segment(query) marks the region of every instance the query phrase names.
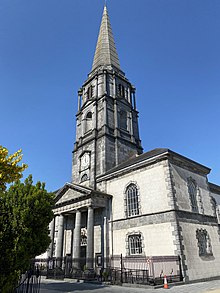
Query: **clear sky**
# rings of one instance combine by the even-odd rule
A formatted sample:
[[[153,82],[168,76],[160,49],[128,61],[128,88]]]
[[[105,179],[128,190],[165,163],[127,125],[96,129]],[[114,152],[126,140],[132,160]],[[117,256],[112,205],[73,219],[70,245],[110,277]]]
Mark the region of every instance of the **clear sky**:
[[[144,151],[160,147],[168,148],[212,169],[209,180],[216,184],[220,184],[220,52],[220,0],[108,0],[107,5],[121,67],[127,77],[136,87],[137,106],[140,113],[139,127]],[[34,180],[44,181],[48,190],[52,191],[62,187],[64,183],[71,180],[71,169],[72,151],[75,138],[75,115],[77,108],[77,93],[91,69],[104,3],[100,0],[0,0],[0,9],[0,144],[8,148],[10,153],[22,148],[24,156],[22,161],[30,165],[24,175],[33,174]]]

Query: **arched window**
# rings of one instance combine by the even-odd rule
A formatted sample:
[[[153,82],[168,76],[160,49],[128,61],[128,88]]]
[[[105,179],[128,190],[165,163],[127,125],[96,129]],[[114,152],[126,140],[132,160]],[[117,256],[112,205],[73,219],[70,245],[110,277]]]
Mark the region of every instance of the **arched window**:
[[[92,112],[88,112],[86,116],[85,123],[85,132],[87,132],[92,129]]]
[[[90,112],[88,112],[86,116],[86,119],[92,119],[92,113]]]
[[[88,88],[87,93],[87,98],[90,99],[93,97],[93,86],[92,85]]]
[[[194,180],[191,178],[189,178],[188,181],[188,190],[190,198],[191,205],[193,213],[194,212],[198,212],[197,195],[197,186],[195,180]]]
[[[129,185],[126,190],[126,213],[128,217],[129,217],[141,214],[140,213],[139,202],[139,197],[138,190],[136,185],[132,183],[132,184]]]
[[[81,182],[87,181],[88,180],[88,176],[89,175],[85,174],[81,177]]]

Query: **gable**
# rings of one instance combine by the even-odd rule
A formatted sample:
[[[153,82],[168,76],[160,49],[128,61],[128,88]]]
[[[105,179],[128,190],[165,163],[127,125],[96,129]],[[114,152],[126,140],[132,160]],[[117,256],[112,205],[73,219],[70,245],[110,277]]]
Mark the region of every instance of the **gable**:
[[[72,184],[68,183],[66,184],[65,184],[63,188],[59,190],[55,199],[55,205],[64,204],[62,203],[68,202],[72,200],[76,200],[82,197],[86,197],[84,196],[87,195],[91,193],[91,192],[92,191],[87,188],[79,186]]]

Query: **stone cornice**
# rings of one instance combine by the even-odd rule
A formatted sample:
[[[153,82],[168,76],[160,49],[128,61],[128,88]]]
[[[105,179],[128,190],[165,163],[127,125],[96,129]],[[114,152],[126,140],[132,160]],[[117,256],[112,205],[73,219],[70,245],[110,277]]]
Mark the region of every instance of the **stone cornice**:
[[[195,213],[190,212],[181,210],[176,210],[172,209],[174,210],[169,210],[153,213],[148,214],[144,214],[132,217],[127,218],[123,218],[110,221],[113,225],[114,229],[121,229],[137,227],[146,225],[176,222],[176,219],[178,219],[180,223],[185,222],[193,224],[208,225],[216,226],[218,225],[217,220],[217,218],[212,216]]]
[[[186,168],[191,171],[195,172],[202,175],[206,175],[210,173],[211,169],[205,166],[190,159],[181,155],[170,150],[168,150],[168,157],[170,162],[181,167]]]
[[[220,186],[217,185],[212,183],[207,183],[209,184],[209,188],[212,193],[219,194],[220,196]]]

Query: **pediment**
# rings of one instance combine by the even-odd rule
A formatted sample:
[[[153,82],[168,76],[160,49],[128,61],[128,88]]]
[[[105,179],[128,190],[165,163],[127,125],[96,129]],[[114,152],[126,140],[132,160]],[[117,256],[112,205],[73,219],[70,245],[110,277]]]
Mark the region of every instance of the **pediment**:
[[[91,194],[92,190],[81,186],[69,183],[68,183],[64,185],[64,187],[59,190],[56,195],[55,201],[55,205],[58,205],[62,203],[68,202],[72,200],[76,200],[80,198],[81,197],[85,197],[85,195],[87,195]]]

